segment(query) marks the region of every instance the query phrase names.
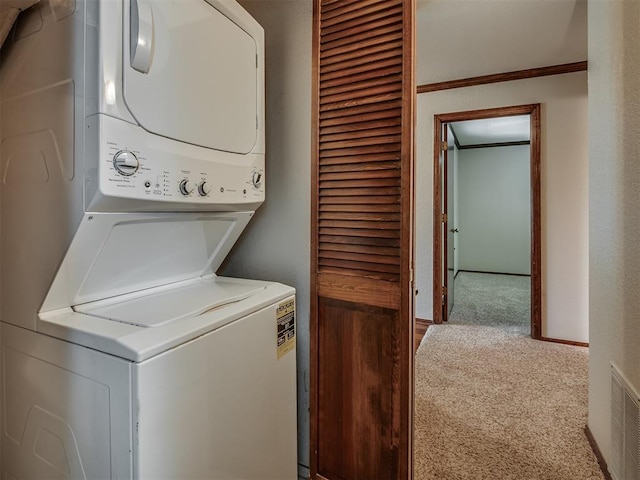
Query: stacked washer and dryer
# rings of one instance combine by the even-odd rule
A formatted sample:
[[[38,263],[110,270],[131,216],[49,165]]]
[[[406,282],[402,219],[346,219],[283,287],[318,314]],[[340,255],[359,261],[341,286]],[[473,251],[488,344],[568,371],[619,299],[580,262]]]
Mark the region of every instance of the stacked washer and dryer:
[[[296,478],[295,304],[294,289],[277,283],[218,277],[216,272],[265,196],[264,44],[262,27],[233,0],[44,0],[20,17],[2,52],[0,85],[1,227],[2,458],[0,473],[2,479],[291,479]]]

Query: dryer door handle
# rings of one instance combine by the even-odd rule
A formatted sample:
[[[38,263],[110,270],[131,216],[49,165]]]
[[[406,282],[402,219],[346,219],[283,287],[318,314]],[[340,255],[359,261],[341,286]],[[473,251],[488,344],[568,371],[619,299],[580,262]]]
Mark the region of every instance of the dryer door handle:
[[[151,6],[143,0],[131,0],[130,25],[131,67],[144,74],[148,73],[151,65],[153,50],[154,24]]]

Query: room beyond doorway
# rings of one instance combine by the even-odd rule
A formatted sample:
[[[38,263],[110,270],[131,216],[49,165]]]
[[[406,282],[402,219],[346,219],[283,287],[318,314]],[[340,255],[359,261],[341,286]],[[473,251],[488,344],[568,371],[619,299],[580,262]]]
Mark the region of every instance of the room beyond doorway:
[[[449,325],[468,325],[492,327],[497,328],[507,333],[523,336],[530,336],[530,292],[531,282],[529,276],[459,271],[455,278],[456,300],[448,320]]]
[[[540,176],[540,105],[536,104],[435,115],[434,170],[434,185],[433,292],[434,310],[434,324],[447,321],[455,302],[455,277],[459,270],[522,275],[531,275],[530,292],[530,333],[533,338],[541,339],[541,267]],[[458,216],[458,195],[454,194],[459,179],[463,179],[464,199],[468,211]],[[460,156],[464,156],[465,172],[462,176],[459,166]],[[518,198],[509,195],[520,190]],[[514,160],[520,155],[519,164]]]

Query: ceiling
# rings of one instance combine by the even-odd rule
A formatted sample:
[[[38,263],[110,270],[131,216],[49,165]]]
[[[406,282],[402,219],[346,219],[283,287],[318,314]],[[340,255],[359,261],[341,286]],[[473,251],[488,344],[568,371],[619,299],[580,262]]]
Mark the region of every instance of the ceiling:
[[[417,81],[418,85],[437,82],[587,60],[587,0],[417,0]]]
[[[530,140],[530,119],[529,115],[522,115],[518,116],[514,116],[457,122],[450,123],[460,146],[502,143],[528,141]]]

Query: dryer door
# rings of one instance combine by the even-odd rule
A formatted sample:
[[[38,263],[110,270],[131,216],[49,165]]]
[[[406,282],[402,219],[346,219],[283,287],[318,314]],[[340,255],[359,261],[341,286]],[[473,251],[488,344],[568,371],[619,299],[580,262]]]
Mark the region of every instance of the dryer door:
[[[143,128],[153,133],[191,144],[236,153],[250,153],[257,141],[258,90],[264,83],[258,76],[257,55],[262,55],[262,28],[234,2],[215,0],[131,0],[125,3],[124,28],[124,97],[129,110]]]

